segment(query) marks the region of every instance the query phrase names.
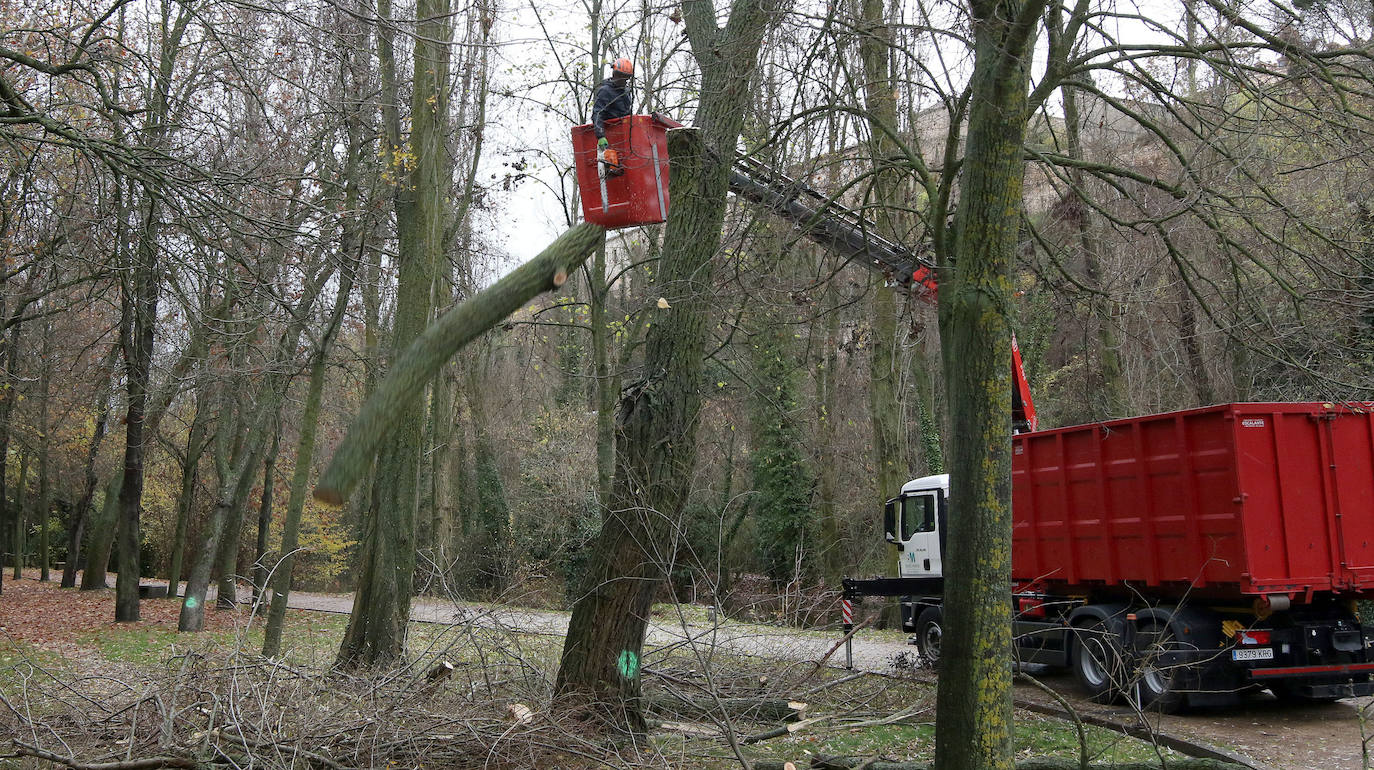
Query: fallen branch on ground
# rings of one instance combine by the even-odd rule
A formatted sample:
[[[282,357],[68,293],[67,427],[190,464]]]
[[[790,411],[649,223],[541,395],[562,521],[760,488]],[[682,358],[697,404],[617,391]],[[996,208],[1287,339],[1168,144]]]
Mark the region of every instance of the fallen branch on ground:
[[[190,768],[197,768],[202,765],[195,760],[182,757],[157,757],[101,763],[86,763],[14,740],[14,744],[18,755],[38,758],[76,770],[154,770],[167,767]]]

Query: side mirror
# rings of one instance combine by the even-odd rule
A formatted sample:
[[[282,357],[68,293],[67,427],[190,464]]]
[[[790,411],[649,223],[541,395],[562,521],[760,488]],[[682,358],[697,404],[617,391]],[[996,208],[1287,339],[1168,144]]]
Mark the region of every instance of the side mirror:
[[[887,542],[896,545],[900,546],[900,542],[896,535],[898,529],[897,524],[897,500],[893,499],[886,502],[884,510],[884,535]]]

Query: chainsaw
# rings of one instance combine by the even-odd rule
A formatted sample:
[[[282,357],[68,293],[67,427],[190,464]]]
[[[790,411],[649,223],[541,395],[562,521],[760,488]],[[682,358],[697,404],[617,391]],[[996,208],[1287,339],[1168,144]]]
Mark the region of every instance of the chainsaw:
[[[603,150],[602,156],[598,162],[598,167],[599,175],[602,179],[613,178],[624,174],[626,170],[618,161],[618,155],[614,149],[608,147]]]

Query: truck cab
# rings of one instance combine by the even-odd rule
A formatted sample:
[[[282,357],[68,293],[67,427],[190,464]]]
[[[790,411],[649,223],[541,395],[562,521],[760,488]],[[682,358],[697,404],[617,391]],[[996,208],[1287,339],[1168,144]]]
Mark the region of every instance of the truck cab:
[[[885,535],[889,543],[894,544],[900,553],[899,578],[942,578],[942,554],[945,544],[949,481],[948,473],[914,479],[905,484],[898,496],[887,502],[885,514]]]

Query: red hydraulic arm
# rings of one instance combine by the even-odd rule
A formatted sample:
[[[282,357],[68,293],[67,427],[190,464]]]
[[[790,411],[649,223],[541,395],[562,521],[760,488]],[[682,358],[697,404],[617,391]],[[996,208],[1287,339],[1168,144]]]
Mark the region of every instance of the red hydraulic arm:
[[[807,237],[848,259],[883,273],[890,280],[932,303],[936,301],[938,290],[934,264],[923,254],[913,252],[880,236],[875,224],[856,211],[847,208],[802,183],[779,174],[742,154],[737,154],[729,188],[738,195],[760,204],[798,226]],[[1015,433],[1037,430],[1038,422],[1019,347],[1013,335],[1012,342],[1012,422]]]
[[[934,263],[922,253],[916,253],[879,235],[876,225],[857,211],[847,208],[803,183],[785,176],[742,153],[736,153],[729,185],[732,192],[767,208],[775,214],[794,223],[805,236],[845,258],[883,273],[886,278],[934,304],[938,291]],[[1037,430],[1038,423],[1018,344],[1012,336],[1012,424],[1015,433]],[[668,126],[681,127],[680,123],[656,113],[654,119]]]

